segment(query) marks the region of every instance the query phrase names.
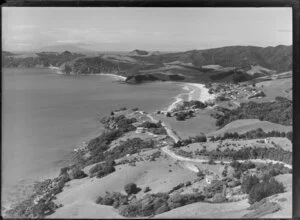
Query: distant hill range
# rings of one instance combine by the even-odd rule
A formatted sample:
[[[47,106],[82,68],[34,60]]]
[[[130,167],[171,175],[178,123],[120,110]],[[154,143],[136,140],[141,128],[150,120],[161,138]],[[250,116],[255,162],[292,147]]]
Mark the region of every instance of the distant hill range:
[[[80,43],[67,43],[65,44],[61,44],[51,45],[38,49],[39,52],[60,52],[60,53],[65,51],[69,51],[73,53],[83,53],[83,54],[95,52],[94,50],[86,48],[87,45]]]
[[[128,54],[133,55],[138,55],[136,56],[143,55],[149,55],[149,52],[147,51],[135,49],[135,50],[132,51]]]
[[[292,70],[292,46],[286,46],[280,45],[275,47],[233,46],[201,50],[195,50],[183,52],[163,53],[157,52],[150,52],[136,49],[126,54],[105,54],[94,56],[87,56],[80,52],[76,53],[67,51],[50,53],[37,53],[33,56],[22,56],[4,51],[2,53],[2,67],[42,67],[55,66],[60,67],[61,71],[70,74],[114,73],[128,77],[128,82],[136,83],[138,82],[158,80],[178,80],[194,82],[209,82],[220,81],[239,82]]]

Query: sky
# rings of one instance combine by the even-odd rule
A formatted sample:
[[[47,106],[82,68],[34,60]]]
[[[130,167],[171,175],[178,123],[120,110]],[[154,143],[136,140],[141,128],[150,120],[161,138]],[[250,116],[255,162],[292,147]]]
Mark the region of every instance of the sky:
[[[2,7],[2,49],[10,51],[31,51],[48,46],[69,44],[100,51],[130,51],[134,49],[168,51],[180,51],[196,49],[204,49],[235,45],[272,46],[292,44],[292,8],[128,8],[122,7],[108,8],[28,8]]]

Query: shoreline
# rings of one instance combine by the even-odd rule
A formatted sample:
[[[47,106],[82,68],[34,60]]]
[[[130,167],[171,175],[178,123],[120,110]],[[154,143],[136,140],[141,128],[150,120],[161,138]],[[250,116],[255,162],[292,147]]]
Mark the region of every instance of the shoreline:
[[[81,75],[85,75],[89,76],[90,75],[95,76],[93,75],[98,76],[106,75],[112,77],[116,79],[118,79],[122,81],[124,81],[128,78],[120,75],[109,73],[96,73],[94,74],[78,74]],[[60,67],[52,66],[47,67],[52,70],[56,71],[57,74],[61,75],[65,74],[64,73],[60,71]]]
[[[203,102],[203,103],[209,100],[214,100],[216,95],[208,93],[209,89],[205,87],[205,84],[195,83],[184,83],[179,86],[181,86],[183,90],[187,91],[189,92],[185,92],[181,93],[174,97],[175,99],[175,101],[169,105],[169,106],[166,111],[168,112],[171,111],[176,108],[176,106],[184,101],[185,101],[185,99],[181,97],[187,95],[188,95],[188,101],[196,100],[199,101]]]
[[[98,73],[96,74],[88,74],[91,75],[101,76],[106,75],[112,77],[116,79],[118,79],[122,81],[124,81],[128,78],[126,77],[115,74],[107,73]]]

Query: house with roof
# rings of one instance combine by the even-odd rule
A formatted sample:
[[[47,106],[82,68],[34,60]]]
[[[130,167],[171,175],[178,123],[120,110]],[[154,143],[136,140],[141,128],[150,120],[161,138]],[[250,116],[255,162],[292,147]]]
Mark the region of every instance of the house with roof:
[[[218,177],[215,175],[206,175],[205,180],[207,184],[211,184],[212,182],[218,180]]]

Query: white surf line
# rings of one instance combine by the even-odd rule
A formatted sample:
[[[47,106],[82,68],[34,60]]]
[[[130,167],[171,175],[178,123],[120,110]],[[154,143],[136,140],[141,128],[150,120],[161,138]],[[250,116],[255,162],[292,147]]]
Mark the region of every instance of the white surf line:
[[[89,74],[92,75],[99,75],[97,76],[105,75],[110,76],[114,78],[121,79],[119,80],[125,81],[127,78],[126,77],[115,74],[107,73],[99,73],[97,74]]]
[[[61,73],[60,67],[58,67],[50,65],[49,68],[52,70],[56,71],[56,73],[60,75],[64,73],[62,71]]]
[[[184,90],[188,91],[188,93],[182,93],[178,94],[175,98],[175,102],[174,102],[167,108],[167,112],[169,112],[176,108],[178,104],[184,101],[185,100],[181,97],[184,95],[188,94],[190,97],[190,88],[191,87],[187,86],[187,84],[184,84],[182,88]]]
[[[207,162],[210,160],[206,159],[194,159],[185,157],[178,155],[174,152],[169,149],[169,146],[164,146],[166,147],[161,148],[163,152],[164,152],[173,158],[177,160],[192,162],[202,163],[203,162]],[[248,161],[260,163],[271,163],[275,164],[277,163],[282,164],[286,167],[290,169],[292,169],[292,165],[287,164],[283,162],[274,160],[266,159],[249,159],[247,160],[237,160],[237,161],[242,163],[243,162]],[[228,164],[232,162],[227,161],[223,161],[224,164]],[[221,163],[221,161],[213,161],[216,163]]]

